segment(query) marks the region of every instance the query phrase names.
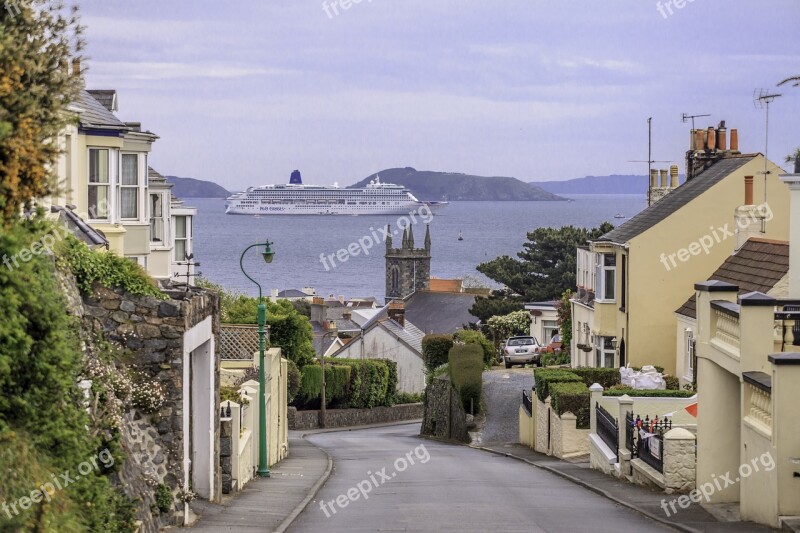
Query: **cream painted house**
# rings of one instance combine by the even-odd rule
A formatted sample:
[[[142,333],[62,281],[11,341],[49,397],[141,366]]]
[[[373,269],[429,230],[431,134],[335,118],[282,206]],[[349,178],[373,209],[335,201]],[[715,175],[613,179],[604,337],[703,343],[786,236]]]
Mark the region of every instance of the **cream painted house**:
[[[523,306],[531,315],[530,335],[537,339],[539,343],[545,345],[549,344],[551,340],[560,330],[558,323],[558,314],[556,309],[557,301],[544,301],[527,303]]]
[[[196,210],[185,206],[170,194],[171,185],[149,166],[150,152],[158,136],[148,131],[142,131],[140,123],[121,122],[114,114],[117,109],[117,96],[114,90],[93,91],[81,90],[78,99],[69,108],[77,117],[77,121],[66,128],[58,139],[62,153],[57,162],[57,192],[43,202],[54,211],[68,210],[79,217],[106,239],[109,250],[138,262],[156,279],[185,281],[186,277],[177,278],[174,274],[186,274],[187,266],[179,265],[192,251],[192,221]]]
[[[738,241],[753,236],[782,240],[788,239],[788,197],[778,177],[782,170],[759,154],[741,154],[738,150],[738,134],[731,130],[732,150],[725,150],[727,131],[722,125],[719,129],[693,131],[693,143],[687,154],[687,182],[677,187],[677,168],[672,169],[672,187],[661,187],[660,198],[643,211],[589,245],[588,250],[578,249],[578,293],[573,301],[573,366],[619,367],[628,364],[639,366],[650,364],[661,366],[669,373],[675,373],[676,328],[674,312],[686,299],[685,287],[690,287],[698,279],[706,279],[736,249]],[[578,344],[585,344],[591,351],[576,349]]]
[[[791,191],[791,231],[788,285],[788,299],[777,299],[759,292],[739,295],[739,286],[715,280],[696,284],[698,385],[697,486],[714,486],[714,481],[725,475],[734,481],[709,492],[709,503],[738,503],[742,519],[779,527],[784,519],[800,516],[800,414],[797,392],[800,386],[800,316],[800,174],[781,176]]]
[[[789,242],[757,238],[750,238],[711,275],[709,279],[733,284],[739,287],[739,295],[755,291],[763,293],[774,298],[784,298],[788,297],[789,271]],[[682,385],[694,384],[696,359],[697,314],[696,295],[692,295],[675,313],[677,323],[675,360],[676,374]]]

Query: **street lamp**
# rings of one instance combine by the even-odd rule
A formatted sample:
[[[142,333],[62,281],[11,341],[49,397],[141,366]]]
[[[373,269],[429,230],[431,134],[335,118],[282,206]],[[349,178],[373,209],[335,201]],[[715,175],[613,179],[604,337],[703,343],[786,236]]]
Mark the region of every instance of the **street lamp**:
[[[263,247],[262,256],[266,264],[272,263],[274,253],[271,249],[272,242],[267,240],[263,243],[256,243],[246,248],[242,253],[240,259],[240,268],[243,274],[258,287],[259,292],[257,313],[259,344],[259,458],[258,475],[262,477],[271,477],[268,464],[266,418],[265,385],[265,342],[266,306],[262,300],[262,286],[246,272],[243,265],[244,255],[251,249],[257,247]]]
[[[324,428],[326,423],[326,389],[325,366],[325,338],[330,335],[333,336],[338,336],[338,328],[335,322],[331,321],[327,332],[322,335],[321,351],[322,385],[321,388],[321,407],[319,413],[319,424],[320,428]]]

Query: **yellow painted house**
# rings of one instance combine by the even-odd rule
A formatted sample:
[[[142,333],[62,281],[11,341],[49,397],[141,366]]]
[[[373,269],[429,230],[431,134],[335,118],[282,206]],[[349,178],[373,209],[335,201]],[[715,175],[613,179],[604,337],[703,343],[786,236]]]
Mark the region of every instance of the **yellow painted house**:
[[[58,140],[61,150],[56,169],[58,181],[57,192],[44,202],[51,211],[63,213],[79,225],[85,222],[100,238],[93,238],[93,244],[104,244],[109,250],[140,263],[155,279],[166,280],[173,279],[185,281],[186,277],[177,278],[175,274],[184,274],[193,268],[181,264],[192,251],[192,223],[196,210],[185,206],[170,194],[172,185],[150,167],[149,161],[151,150],[158,136],[142,129],[139,123],[123,122],[113,114],[117,109],[117,93],[112,90],[82,90],[69,109],[76,115],[76,121],[64,130]]]
[[[778,177],[782,170],[759,154],[740,154],[736,130],[731,130],[732,150],[724,149],[727,132],[723,125],[718,129],[692,131],[692,144],[687,154],[687,182],[677,187],[677,168],[673,168],[671,185],[662,177],[659,198],[643,211],[583,249],[578,249],[577,283],[578,291],[572,302],[573,316],[572,366],[609,367],[655,365],[663,367],[667,373],[675,374],[676,320],[674,311],[686,301],[687,293],[698,279],[706,279],[749,237],[787,240],[789,204],[785,188]],[[651,176],[651,187],[657,184],[657,176]]]

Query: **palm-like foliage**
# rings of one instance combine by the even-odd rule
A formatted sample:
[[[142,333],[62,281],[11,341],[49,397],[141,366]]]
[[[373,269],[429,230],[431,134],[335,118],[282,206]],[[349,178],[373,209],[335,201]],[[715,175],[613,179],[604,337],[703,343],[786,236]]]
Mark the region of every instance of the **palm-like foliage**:
[[[800,76],[793,76],[795,77],[790,77],[780,82],[778,85],[779,86],[786,84],[791,84],[795,87],[800,87]]]

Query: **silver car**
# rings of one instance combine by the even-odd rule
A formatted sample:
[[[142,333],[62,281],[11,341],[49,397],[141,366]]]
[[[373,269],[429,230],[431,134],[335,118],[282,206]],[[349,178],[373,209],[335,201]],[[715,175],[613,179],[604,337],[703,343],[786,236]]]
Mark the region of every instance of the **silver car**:
[[[534,337],[530,336],[519,336],[509,338],[506,342],[503,348],[503,361],[506,368],[510,368],[514,365],[536,364],[536,366],[541,366],[541,353],[542,347]]]

